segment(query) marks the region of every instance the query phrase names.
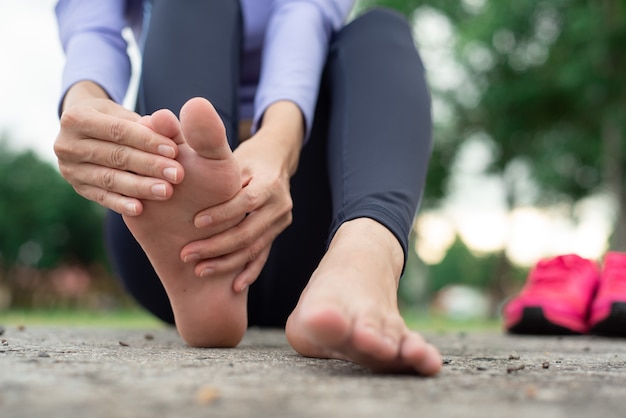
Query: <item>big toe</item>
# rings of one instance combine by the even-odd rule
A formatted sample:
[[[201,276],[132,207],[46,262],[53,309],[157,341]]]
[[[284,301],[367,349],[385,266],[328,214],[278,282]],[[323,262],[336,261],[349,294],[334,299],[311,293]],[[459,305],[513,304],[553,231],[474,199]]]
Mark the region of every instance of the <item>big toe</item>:
[[[201,156],[208,159],[226,159],[230,157],[232,153],[228,144],[224,125],[219,115],[211,103],[207,100],[203,98],[191,98],[182,108],[180,114],[180,120],[182,129],[186,140],[190,147],[194,149]]]

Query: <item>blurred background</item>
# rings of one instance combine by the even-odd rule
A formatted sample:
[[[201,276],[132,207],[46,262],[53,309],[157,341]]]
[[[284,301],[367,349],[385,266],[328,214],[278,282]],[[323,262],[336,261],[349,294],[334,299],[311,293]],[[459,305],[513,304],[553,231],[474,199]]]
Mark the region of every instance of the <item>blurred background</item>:
[[[435,141],[423,203],[415,223],[410,258],[400,289],[402,308],[409,315],[471,319],[497,319],[503,302],[520,289],[528,270],[539,258],[568,253],[600,260],[607,250],[626,250],[626,198],[625,175],[626,82],[623,47],[626,43],[626,3],[622,0],[360,0],[356,11],[382,4],[404,13],[412,24],[432,91]],[[137,309],[132,300],[125,296],[107,264],[102,241],[102,208],[79,197],[58,173],[52,146],[58,130],[57,110],[63,61],[53,11],[55,0],[0,0],[0,271],[0,316],[18,310],[123,311]],[[129,49],[136,69],[139,61],[135,46]],[[132,84],[127,103],[133,103]]]

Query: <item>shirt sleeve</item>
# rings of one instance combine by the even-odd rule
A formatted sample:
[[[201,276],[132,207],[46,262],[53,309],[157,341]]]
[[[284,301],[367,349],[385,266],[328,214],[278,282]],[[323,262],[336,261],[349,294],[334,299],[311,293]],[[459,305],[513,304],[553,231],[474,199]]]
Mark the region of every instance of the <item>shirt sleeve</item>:
[[[62,98],[72,85],[79,81],[90,80],[100,85],[114,101],[121,103],[128,87],[131,74],[131,66],[130,59],[127,53],[127,43],[122,34],[122,30],[128,25],[125,18],[126,4],[125,0],[59,0],[55,8],[59,31],[59,35],[66,58],[62,81]]]
[[[297,104],[303,113],[305,121],[305,141],[308,139],[312,125],[322,72],[325,63],[332,34],[341,28],[354,2],[353,0],[275,0],[265,37],[260,79],[255,101],[255,111],[252,129],[257,130],[260,125],[263,114],[269,105],[280,100],[290,100]]]

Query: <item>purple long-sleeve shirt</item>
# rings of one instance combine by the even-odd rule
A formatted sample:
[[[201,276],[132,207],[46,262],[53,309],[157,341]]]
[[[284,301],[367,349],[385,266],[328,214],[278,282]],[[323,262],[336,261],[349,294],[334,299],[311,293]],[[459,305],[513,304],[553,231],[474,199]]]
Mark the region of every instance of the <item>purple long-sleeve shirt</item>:
[[[322,71],[331,35],[342,26],[355,0],[241,0],[244,23],[244,45],[240,94],[240,113],[242,118],[253,119],[253,129],[257,128],[263,114],[269,105],[280,100],[290,100],[297,104],[303,113],[306,122],[307,138],[312,124],[314,111]],[[125,27],[131,27],[137,39],[141,39],[144,8],[144,0],[58,0],[56,11],[62,45],[66,55],[66,63],[63,75],[62,88],[63,95],[75,83],[82,80],[90,80],[102,86],[113,100],[121,104],[128,88],[131,72],[131,65],[122,31]]]

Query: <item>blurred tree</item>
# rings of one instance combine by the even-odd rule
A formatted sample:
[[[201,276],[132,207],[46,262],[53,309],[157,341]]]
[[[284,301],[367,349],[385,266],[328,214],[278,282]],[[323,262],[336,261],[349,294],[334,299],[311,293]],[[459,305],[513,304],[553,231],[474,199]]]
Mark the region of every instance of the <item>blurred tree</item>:
[[[626,36],[623,1],[554,0],[550,1],[516,0],[508,3],[488,1],[474,16],[461,21],[457,56],[481,91],[481,97],[475,106],[458,106],[461,135],[466,137],[477,131],[485,132],[498,146],[491,169],[503,175],[508,187],[508,199],[511,206],[528,202],[528,196],[518,191],[517,177],[520,167],[528,169],[537,186],[537,203],[551,204],[563,201],[574,202],[590,194],[608,190],[615,198],[620,209],[613,244],[616,249],[626,249],[626,232],[624,172],[621,168],[625,162],[623,145],[626,116],[626,82],[621,72],[625,67],[622,49]]]
[[[42,161],[31,151],[16,153],[8,149],[6,142],[0,140],[0,265],[6,269],[19,265],[37,268],[52,268],[63,262],[87,265],[98,262],[104,263],[104,256],[102,232],[102,220],[103,212],[101,208],[77,195],[52,166]]]
[[[447,252],[445,257],[441,263],[431,266],[429,270],[429,289],[431,293],[435,293],[447,286],[461,283],[473,286],[482,289],[487,289],[490,284],[491,272],[496,266],[497,261],[495,256],[490,254],[478,255],[472,253],[468,247],[458,237]]]
[[[461,82],[456,84],[456,89],[434,92],[454,110],[453,128],[448,127],[445,138],[438,137],[427,190],[439,197],[449,172],[440,169],[453,160],[460,141],[478,135],[490,142],[495,152],[489,169],[504,178],[509,205],[513,207],[521,203],[552,204],[559,202],[573,203],[594,193],[610,193],[617,203],[618,213],[612,247],[617,250],[626,250],[626,148],[624,143],[626,126],[626,79],[623,75],[626,57],[622,50],[626,40],[626,11],[624,0],[464,0],[460,1],[386,0],[362,0],[361,5],[384,4],[408,14],[425,10],[435,10],[451,22],[454,29],[454,57],[461,66]],[[518,178],[529,172],[536,190],[531,195]],[[442,155],[446,157],[443,163],[436,160]]]

